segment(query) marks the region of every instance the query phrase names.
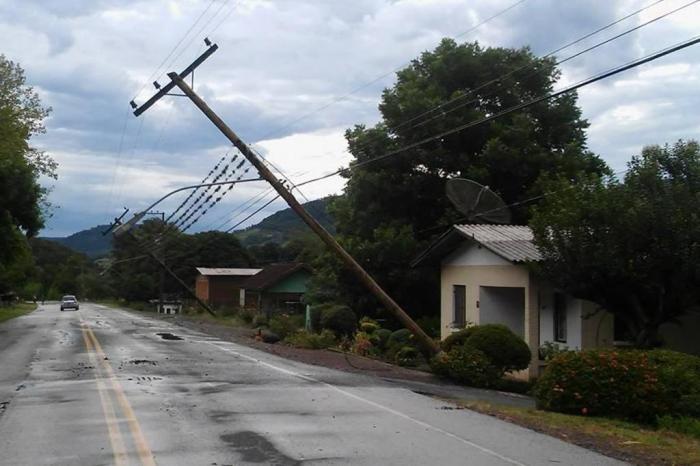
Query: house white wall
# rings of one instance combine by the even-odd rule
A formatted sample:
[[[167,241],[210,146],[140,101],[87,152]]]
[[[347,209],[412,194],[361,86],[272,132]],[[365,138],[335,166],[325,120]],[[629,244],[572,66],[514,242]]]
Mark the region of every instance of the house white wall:
[[[453,294],[453,285],[464,285],[466,289],[466,322],[474,324],[480,324],[478,302],[480,298],[479,287],[484,286],[509,287],[524,288],[526,308],[528,301],[529,271],[523,266],[515,265],[488,250],[473,243],[466,243],[442,261],[441,274],[441,338],[445,338],[454,331],[452,327],[454,299]]]

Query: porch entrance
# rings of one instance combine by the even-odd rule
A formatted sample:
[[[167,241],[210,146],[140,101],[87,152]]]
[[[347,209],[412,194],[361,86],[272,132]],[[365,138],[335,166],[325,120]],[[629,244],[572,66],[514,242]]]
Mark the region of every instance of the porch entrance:
[[[479,324],[501,324],[505,325],[522,338],[524,338],[525,302],[525,288],[521,287],[507,287],[479,286]]]

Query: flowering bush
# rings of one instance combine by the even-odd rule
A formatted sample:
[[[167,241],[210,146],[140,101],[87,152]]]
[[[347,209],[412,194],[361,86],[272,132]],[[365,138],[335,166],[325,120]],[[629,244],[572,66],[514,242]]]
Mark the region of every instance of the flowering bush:
[[[552,359],[533,390],[538,406],[543,409],[573,414],[610,417],[654,423],[659,415],[669,413],[674,406],[667,389],[660,381],[658,366],[650,361],[648,352],[640,351],[589,350],[587,351],[562,353]]]
[[[451,379],[455,381],[476,387],[489,387],[495,385],[501,375],[498,369],[493,366],[487,356],[480,350],[463,345],[453,347],[448,353],[442,352],[435,356],[431,361],[431,368],[434,373]]]
[[[372,344],[370,335],[364,332],[360,331],[355,334],[354,339],[352,343],[351,350],[352,352],[363,356],[367,356],[373,351],[374,345]]]

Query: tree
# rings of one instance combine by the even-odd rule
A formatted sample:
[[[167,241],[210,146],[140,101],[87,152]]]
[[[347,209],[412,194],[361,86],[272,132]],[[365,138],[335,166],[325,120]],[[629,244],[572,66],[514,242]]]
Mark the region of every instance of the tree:
[[[437,273],[410,269],[409,262],[433,238],[462,217],[450,204],[444,193],[446,179],[453,177],[469,178],[489,186],[511,204],[542,193],[536,182],[542,174],[552,173],[574,178],[580,173],[603,173],[606,169],[604,162],[586,149],[585,130],[589,123],[582,119],[574,93],[544,102],[477,127],[417,146],[398,155],[345,172],[348,179],[344,194],[333,202],[330,210],[336,219],[340,240],[395,298],[417,314],[432,313],[437,307],[439,286]],[[426,52],[397,74],[397,84],[384,91],[380,105],[382,121],[372,128],[356,126],[345,133],[355,163],[360,163],[458,126],[501,111],[536,96],[550,92],[559,76],[554,59],[538,59],[527,49],[485,48],[476,43],[460,44],[446,38],[434,51]],[[333,266],[339,282],[336,294],[349,298],[352,307],[371,310],[378,305],[345,271]],[[513,210],[515,222],[522,223],[528,219],[527,207]],[[441,108],[445,115],[430,110],[445,101],[465,97]],[[494,85],[478,87],[494,79]],[[321,271],[324,278],[331,274],[327,271]]]
[[[658,329],[663,323],[676,321],[679,317],[698,308],[700,300],[700,147],[696,141],[680,142],[671,147],[650,146],[643,149],[641,155],[633,158],[622,181],[609,177],[589,177],[585,182],[575,183],[560,179],[551,181],[546,185],[552,193],[535,209],[531,225],[544,259],[538,268],[554,284],[576,297],[593,301],[623,321],[637,346],[650,346],[660,344]]]
[[[164,227],[160,220],[152,219],[146,221],[133,230],[134,235],[123,235],[114,238],[112,257],[114,264],[109,270],[113,288],[118,296],[133,301],[145,301],[156,298],[159,293],[159,279],[162,269],[155,261],[146,256],[144,245],[164,259],[173,272],[193,289],[197,274],[196,267],[250,267],[252,263],[249,254],[233,234],[213,231],[190,235],[171,230],[155,244],[155,238],[160,238]],[[166,274],[165,293],[182,295],[183,291],[176,281]]]
[[[19,284],[26,274],[27,254],[29,249],[23,236],[33,236],[43,227],[45,210],[48,206],[46,199],[47,190],[41,187],[38,180],[41,175],[55,177],[56,164],[50,157],[30,145],[30,139],[35,135],[45,131],[43,121],[51,110],[42,106],[38,96],[32,87],[26,85],[25,73],[20,66],[0,55],[0,252],[0,291],[5,291]]]

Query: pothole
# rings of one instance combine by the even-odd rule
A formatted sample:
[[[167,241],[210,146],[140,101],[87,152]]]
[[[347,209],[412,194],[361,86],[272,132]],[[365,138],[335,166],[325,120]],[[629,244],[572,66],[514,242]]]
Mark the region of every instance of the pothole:
[[[154,361],[149,360],[145,359],[136,359],[134,360],[128,361],[128,363],[136,365],[141,365],[143,364],[152,365],[154,366],[158,364]]]
[[[160,332],[162,333],[157,333],[157,335],[166,340],[183,340],[183,338],[181,337],[168,332]]]

